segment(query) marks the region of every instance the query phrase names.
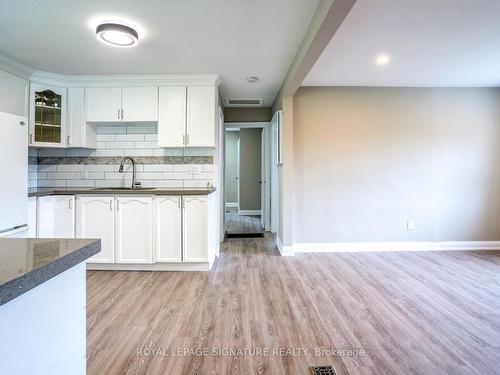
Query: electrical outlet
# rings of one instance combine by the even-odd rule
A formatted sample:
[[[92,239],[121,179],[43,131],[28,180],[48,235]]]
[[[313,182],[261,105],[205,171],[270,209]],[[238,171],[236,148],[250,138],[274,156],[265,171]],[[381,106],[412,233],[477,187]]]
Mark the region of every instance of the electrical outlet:
[[[407,230],[408,231],[413,231],[414,229],[414,225],[413,221],[407,221],[407,226],[406,224]]]

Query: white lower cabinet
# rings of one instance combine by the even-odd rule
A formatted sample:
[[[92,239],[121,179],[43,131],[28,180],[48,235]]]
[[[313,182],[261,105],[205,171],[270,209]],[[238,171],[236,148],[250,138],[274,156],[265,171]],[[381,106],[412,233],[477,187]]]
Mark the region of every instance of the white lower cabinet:
[[[208,214],[208,196],[183,196],[183,238],[183,262],[208,262],[209,235],[208,234],[208,223],[209,219]]]
[[[158,196],[156,199],[156,205],[155,209],[156,215],[156,262],[182,262],[182,221],[181,209],[182,199],[180,196]]]
[[[58,196],[47,196],[38,198],[37,227],[37,233],[39,238],[75,238],[75,196],[56,195]]]
[[[136,264],[153,262],[153,197],[124,197],[116,197],[115,245],[116,263],[132,263]]]
[[[28,200],[28,232],[27,234],[28,238],[36,238],[37,236],[37,198],[35,197],[29,197]]]
[[[114,224],[115,220],[114,209],[114,196],[80,196],[77,200],[78,207],[77,226],[77,238],[97,238],[101,239],[101,251],[89,259],[88,262],[93,263],[114,263]]]

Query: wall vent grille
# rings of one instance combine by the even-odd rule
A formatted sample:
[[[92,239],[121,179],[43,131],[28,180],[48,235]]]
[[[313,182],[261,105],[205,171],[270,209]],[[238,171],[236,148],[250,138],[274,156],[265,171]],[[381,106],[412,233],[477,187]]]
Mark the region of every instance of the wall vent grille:
[[[247,107],[262,106],[263,102],[263,99],[226,99],[226,106],[239,107]]]

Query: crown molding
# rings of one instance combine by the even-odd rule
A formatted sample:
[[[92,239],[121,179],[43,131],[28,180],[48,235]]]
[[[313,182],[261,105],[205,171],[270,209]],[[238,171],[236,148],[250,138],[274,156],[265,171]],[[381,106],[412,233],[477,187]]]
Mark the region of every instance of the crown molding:
[[[17,76],[24,79],[29,80],[34,71],[33,68],[11,57],[0,52],[0,69],[9,73]]]
[[[31,81],[36,83],[60,86],[65,87],[102,87],[125,86],[138,86],[187,85],[211,85],[218,86],[220,83],[220,76],[216,74],[173,74],[151,75],[147,74],[137,75],[63,75],[54,73],[39,71],[34,71],[31,77]]]

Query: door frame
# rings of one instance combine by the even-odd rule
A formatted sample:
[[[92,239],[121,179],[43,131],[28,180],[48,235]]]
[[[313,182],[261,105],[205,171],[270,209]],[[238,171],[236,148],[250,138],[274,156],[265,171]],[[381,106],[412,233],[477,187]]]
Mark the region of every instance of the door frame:
[[[269,138],[270,132],[270,122],[224,122],[224,135],[221,142],[225,144],[226,130],[234,129],[236,130],[254,128],[258,128],[263,129],[262,136],[266,138],[266,146],[271,143]],[[271,187],[269,183],[266,183],[265,206],[261,208],[263,218],[265,216],[265,223],[264,230],[269,231],[271,228],[270,215],[265,215],[264,213],[271,213]],[[272,161],[269,155],[268,147],[266,147],[265,154],[267,155],[265,165],[266,170],[264,175],[270,177],[271,172],[271,163]],[[238,181],[238,207],[240,202],[239,195],[239,178]],[[223,198],[221,203],[224,209],[225,201]],[[238,178],[239,176],[239,161],[238,163]],[[225,215],[224,217],[224,229],[225,227]],[[224,166],[225,164],[225,154],[224,156]],[[238,159],[239,157],[239,148],[238,150]]]

